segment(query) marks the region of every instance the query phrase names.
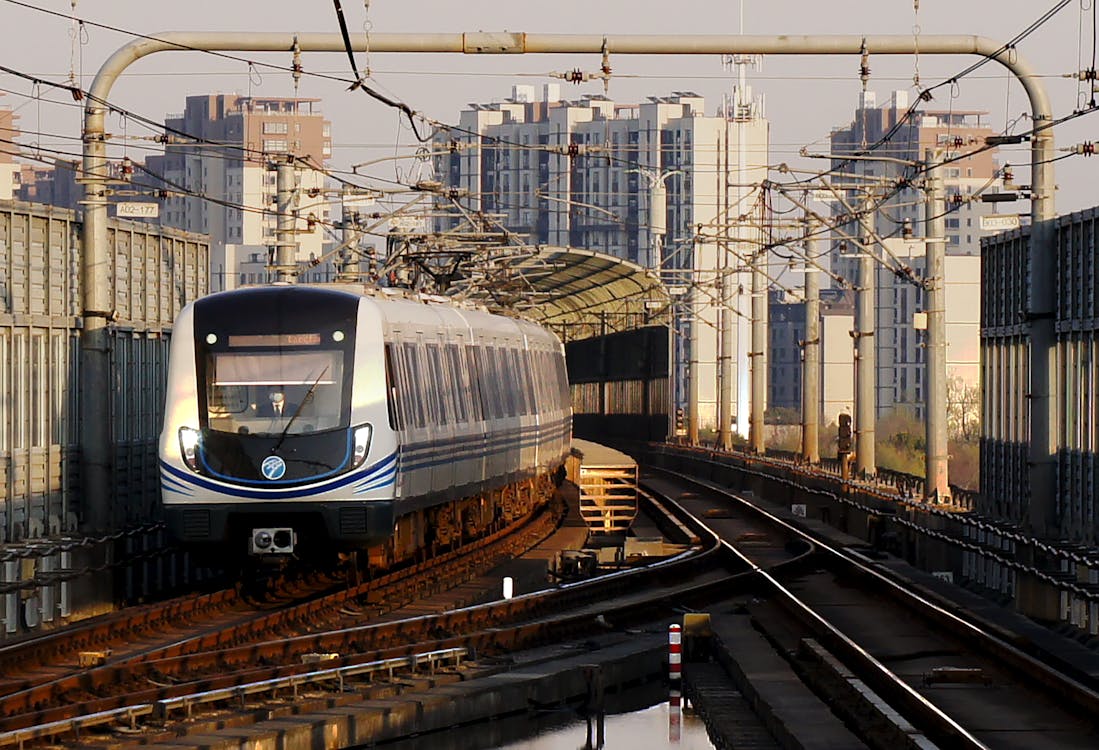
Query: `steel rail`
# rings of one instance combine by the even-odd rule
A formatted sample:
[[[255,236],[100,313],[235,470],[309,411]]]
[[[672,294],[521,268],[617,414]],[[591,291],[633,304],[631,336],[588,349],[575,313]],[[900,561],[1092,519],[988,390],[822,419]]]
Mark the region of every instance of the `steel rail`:
[[[715,538],[702,541],[703,552],[687,552],[634,569],[618,571],[592,580],[559,585],[553,589],[486,604],[452,610],[437,616],[422,616],[270,641],[266,643],[143,663],[126,668],[104,667],[89,671],[80,689],[94,693],[123,681],[130,685],[165,674],[185,676],[188,667],[217,665],[217,675],[169,686],[142,689],[112,698],[94,699],[7,717],[0,724],[14,729],[70,720],[80,713],[100,713],[165,700],[186,700],[186,696],[213,691],[218,695],[231,694],[242,685],[277,679],[294,679],[309,667],[287,662],[306,652],[343,653],[341,667],[386,658],[404,658],[412,652],[425,649],[466,648],[472,653],[505,652],[604,629],[597,619],[602,613],[614,619],[653,617],[682,602],[708,601],[727,595],[730,589],[753,587],[755,578],[726,570],[729,556]],[[284,666],[258,666],[281,660]],[[27,695],[31,705],[37,705],[34,695]],[[810,554],[806,550],[793,564]]]
[[[1099,712],[1099,691],[1018,648],[996,633],[982,627],[924,596],[865,562],[865,558],[842,551],[721,486],[695,477],[664,469],[658,470],[684,481],[728,497],[779,527],[812,543],[826,559],[838,562],[888,593],[892,598],[933,622],[944,627],[944,631],[998,660],[1016,674],[1038,683],[1091,716]],[[778,594],[817,626],[827,637],[830,646],[868,666],[872,671],[871,676],[893,685],[909,705],[935,726],[940,738],[947,737],[952,741],[975,742],[971,747],[985,747],[966,730],[819,615],[808,607],[766,570],[759,570],[759,574]],[[951,732],[962,733],[956,738]]]

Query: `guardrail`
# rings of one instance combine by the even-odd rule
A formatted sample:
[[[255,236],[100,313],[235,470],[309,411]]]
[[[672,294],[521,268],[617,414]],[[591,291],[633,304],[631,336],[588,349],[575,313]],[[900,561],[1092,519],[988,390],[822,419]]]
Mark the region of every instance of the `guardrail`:
[[[242,704],[247,696],[268,692],[274,693],[280,690],[290,688],[293,698],[298,698],[298,689],[305,684],[337,680],[342,693],[347,678],[383,672],[391,679],[398,669],[407,669],[415,673],[418,667],[425,664],[432,675],[441,665],[448,664],[457,667],[468,654],[467,648],[451,648],[360,664],[322,670],[257,682],[155,701],[153,713],[156,719],[167,720],[172,709],[183,708],[189,718],[195,706],[224,700],[239,699]]]
[[[398,671],[408,670],[414,673],[425,666],[431,675],[444,666],[458,667],[469,654],[467,648],[449,648],[359,664],[313,671],[291,676],[261,681],[125,707],[36,726],[0,733],[0,747],[11,746],[22,748],[26,742],[72,734],[79,740],[83,729],[125,721],[134,729],[139,718],[150,716],[157,720],[167,720],[173,710],[183,708],[189,718],[196,706],[223,701],[239,699],[242,705],[248,696],[291,689],[293,698],[298,698],[298,689],[305,685],[336,680],[342,692],[347,678],[384,673],[391,680]]]

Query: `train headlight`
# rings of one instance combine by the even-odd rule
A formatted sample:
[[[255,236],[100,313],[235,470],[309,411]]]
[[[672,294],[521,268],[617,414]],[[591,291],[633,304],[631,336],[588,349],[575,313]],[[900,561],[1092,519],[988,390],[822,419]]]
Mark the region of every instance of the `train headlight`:
[[[266,530],[260,530],[255,533],[253,541],[256,549],[261,550],[265,550],[269,548],[273,542],[273,538],[270,532]]]
[[[354,429],[354,437],[353,452],[351,460],[351,469],[355,469],[362,465],[368,454],[372,432],[372,428],[370,424],[366,424]]]
[[[200,431],[187,427],[181,427],[179,431],[179,437],[182,459],[192,471],[198,471],[198,459],[197,455],[200,442]]]

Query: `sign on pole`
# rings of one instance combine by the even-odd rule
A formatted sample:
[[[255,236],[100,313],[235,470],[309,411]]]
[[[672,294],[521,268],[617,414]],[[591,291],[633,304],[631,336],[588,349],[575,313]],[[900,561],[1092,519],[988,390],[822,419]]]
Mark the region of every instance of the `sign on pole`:
[[[980,229],[987,231],[1003,231],[1020,228],[1020,216],[1012,214],[993,214],[980,216]]]
[[[116,204],[116,216],[120,218],[159,218],[159,204],[154,202],[121,202]]]

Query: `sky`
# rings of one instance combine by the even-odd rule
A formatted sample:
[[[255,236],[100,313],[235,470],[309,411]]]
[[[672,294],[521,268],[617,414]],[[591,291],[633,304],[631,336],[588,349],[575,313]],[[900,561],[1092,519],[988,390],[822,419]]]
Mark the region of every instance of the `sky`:
[[[834,0],[828,3],[790,0],[683,0],[658,6],[639,2],[560,0],[551,3],[495,0],[438,1],[414,0],[341,1],[351,31],[423,33],[509,30],[536,33],[629,34],[896,34],[916,37],[939,34],[981,35],[997,41],[1010,40],[1058,5],[1065,6],[1018,45],[1018,51],[1043,78],[1057,118],[1088,106],[1091,92],[1075,78],[1078,71],[1094,67],[1095,0],[951,0]],[[339,33],[335,4],[321,0],[252,0],[168,2],[153,0],[0,0],[0,27],[7,33],[0,49],[0,65],[44,81],[64,83],[72,77],[86,88],[109,55],[138,35],[167,31],[258,31]],[[398,112],[331,78],[352,79],[346,54],[303,54],[304,74],[296,89],[289,73],[264,65],[290,66],[291,54],[237,53],[234,60],[198,52],[156,54],[131,65],[111,91],[112,104],[156,121],[183,110],[186,95],[213,93],[318,97],[332,126],[334,168],[392,156],[407,156],[416,145],[411,131]],[[467,104],[505,99],[515,84],[557,83],[550,72],[599,69],[598,55],[430,55],[358,53],[357,66],[370,69],[369,85],[435,120],[454,124]],[[824,151],[830,129],[850,123],[861,88],[858,56],[767,56],[748,76],[755,93],[764,96],[771,127],[771,162],[820,169],[823,163],[799,158],[798,150]],[[736,77],[715,57],[611,56],[610,97],[622,104],[686,89],[704,95],[711,115]],[[18,110],[22,145],[78,153],[82,112],[67,93],[0,72],[0,103]],[[987,122],[997,131],[1024,132],[1030,110],[1020,84],[1000,65],[990,64],[936,91],[930,109],[988,110]],[[884,103],[893,89],[906,89],[914,99],[917,74],[922,88],[951,79],[976,59],[963,56],[874,56],[871,50],[868,87]],[[1094,176],[1099,159],[1075,156],[1056,162],[1058,213],[1099,206]],[[1058,149],[1099,138],[1099,111],[1057,126],[1054,139]],[[999,161],[1014,164],[1016,183],[1029,183],[1029,151],[1025,145],[1000,150]],[[106,127],[119,137],[152,136],[154,131],[131,118],[112,115]],[[577,86],[561,83],[564,98],[603,93],[603,83],[596,81]],[[382,162],[389,179],[408,178],[409,160]],[[130,140],[136,157],[150,143]],[[72,14],[86,22],[75,35]]]

